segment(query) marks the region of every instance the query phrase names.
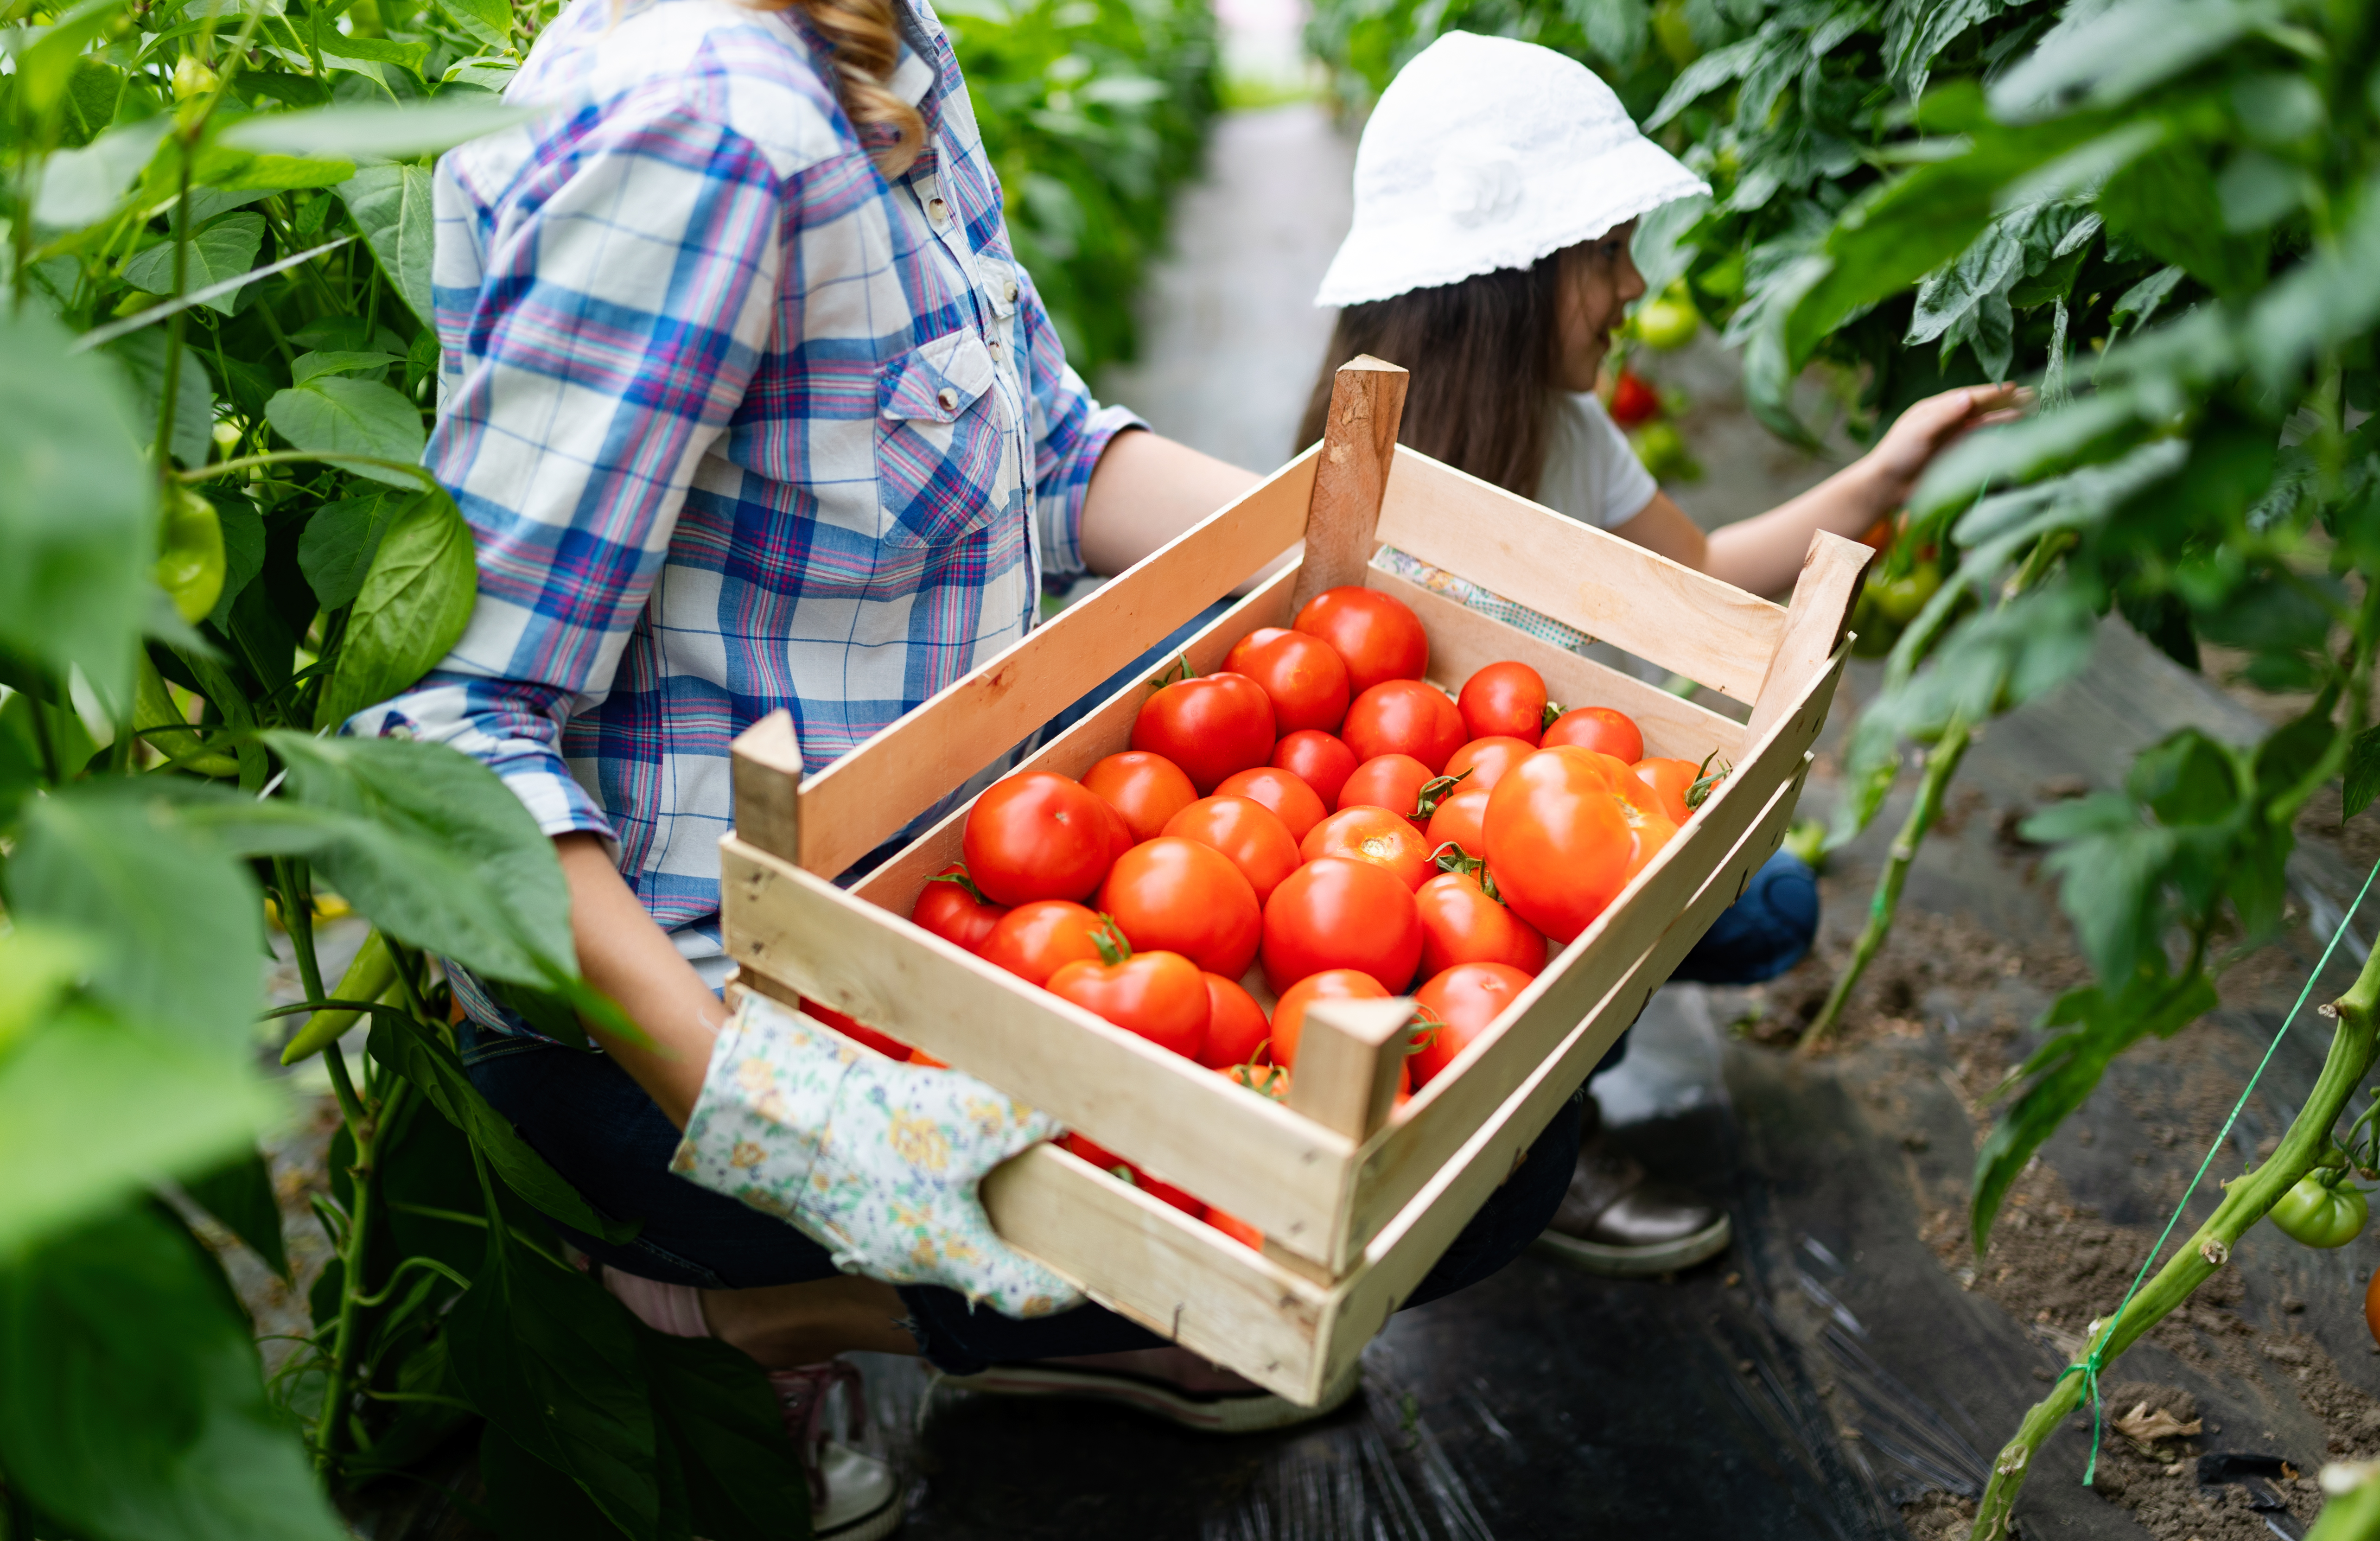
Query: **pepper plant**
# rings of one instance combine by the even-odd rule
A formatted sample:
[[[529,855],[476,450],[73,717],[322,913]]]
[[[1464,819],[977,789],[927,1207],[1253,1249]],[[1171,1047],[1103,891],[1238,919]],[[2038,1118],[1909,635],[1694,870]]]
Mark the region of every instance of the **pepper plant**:
[[[2219,974],[2281,930],[2295,824],[2316,794],[2336,783],[2352,818],[2380,791],[2380,739],[2370,693],[2380,634],[2380,86],[2372,7],[2341,0],[1730,0],[1677,10],[1682,30],[1585,30],[1585,49],[1714,190],[1645,221],[1637,246],[1656,293],[1674,276],[1743,350],[1747,400],[1772,430],[1806,442],[1790,391],[1809,368],[1830,369],[1867,426],[1948,385],[2022,377],[2039,390],[2035,416],[1976,434],[1938,461],[1914,497],[1881,582],[1934,561],[1941,577],[1892,642],[1882,687],[1853,727],[1835,836],[1848,839],[1879,811],[1911,745],[1927,748],[1922,783],[1829,1019],[1885,934],[1905,870],[1976,727],[2075,676],[2111,613],[2191,668],[2204,641],[2240,653],[2249,684],[2309,698],[2301,712],[2248,745],[2186,729],[2143,749],[2118,787],[2034,811],[2022,830],[2041,845],[2095,979],[2053,1001],[1977,1155],[1970,1220],[1980,1251],[2010,1180],[2128,1046],[2180,1031],[2214,1006]],[[2331,1131],[2374,1061],[2371,964],[2336,1007],[2329,1063],[2275,1155],[2231,1184],[2214,1216],[2092,1341],[2089,1374],[2065,1377],[1998,1458],[1975,1534],[2002,1535],[2032,1454],[2107,1362],[2228,1259],[2230,1245],[2313,1169],[2336,1167]],[[1419,8],[1326,6],[1314,31],[1355,70],[1426,43]],[[1576,18],[1635,12],[1630,0],[1555,8],[1520,0],[1448,6],[1442,25],[1488,25],[1560,45]]]
[[[441,746],[334,736],[344,718],[418,679],[460,635],[476,597],[470,531],[419,462],[438,370],[429,286],[431,157],[525,115],[499,95],[552,9],[538,0],[21,0],[0,14],[0,1536],[103,1541],[204,1535],[331,1540],[378,1485],[431,1481],[475,1446],[484,1495],[455,1501],[500,1533],[776,1538],[807,1534],[808,1492],[762,1372],[725,1345],[652,1333],[573,1263],[553,1225],[624,1242],[638,1221],[593,1210],[473,1089],[456,1055],[442,957],[473,967],[552,1035],[583,1044],[582,1017],[635,1030],[578,978],[559,864],[525,809],[487,770]],[[997,153],[1134,212],[1181,168],[1211,99],[1202,7],[1085,0],[1043,19],[1096,67],[1073,72],[1078,116],[1057,123],[1051,58],[1015,93],[994,73],[982,122]],[[249,1320],[185,1219],[200,1210],[287,1276],[281,1216],[259,1140],[294,1115],[284,1063],[318,1057],[341,1116],[316,1211],[334,1257],[310,1286],[311,1324],[265,1379]],[[1145,246],[1099,236],[1094,209],[1058,294],[1062,325],[1117,348],[1129,335],[1124,299]],[[372,925],[344,977],[326,977],[314,921],[332,894]],[[265,1009],[268,910],[283,928],[305,1000]]]

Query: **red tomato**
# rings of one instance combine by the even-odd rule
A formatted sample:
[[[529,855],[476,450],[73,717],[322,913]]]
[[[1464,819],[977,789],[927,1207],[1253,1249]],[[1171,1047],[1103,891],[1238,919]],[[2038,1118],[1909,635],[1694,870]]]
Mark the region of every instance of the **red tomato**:
[[[1144,751],[1126,751],[1101,758],[1084,774],[1081,783],[1121,815],[1135,843],[1153,837],[1161,831],[1166,821],[1198,796],[1187,775],[1163,756]]]
[[[1077,782],[1050,772],[1031,770],[993,783],[979,795],[965,820],[962,843],[965,865],[980,891],[993,902],[1013,906],[1038,900],[1079,900],[1097,888],[1112,857],[1107,805]]]
[[[1543,732],[1548,693],[1544,679],[1534,668],[1515,661],[1491,663],[1475,672],[1463,686],[1456,702],[1467,733],[1472,739],[1506,735],[1536,746]]]
[[[1607,754],[1631,765],[1645,757],[1642,734],[1632,719],[1610,708],[1588,707],[1567,711],[1545,731],[1540,741],[1543,747],[1570,745]]]
[[[1208,1067],[1224,1068],[1252,1061],[1269,1038],[1269,1025],[1264,1010],[1241,984],[1210,972],[1204,975],[1208,999],[1208,1014],[1206,1037],[1196,1058]]]
[[[1343,741],[1331,734],[1316,730],[1302,730],[1283,735],[1273,748],[1269,764],[1296,775],[1306,783],[1325,807],[1335,807],[1341,788],[1358,765],[1358,758]]]
[[[921,1050],[912,1050],[908,1062],[913,1065],[934,1069],[951,1069],[949,1062],[939,1060]]]
[[[1176,682],[1160,689],[1141,707],[1132,733],[1132,748],[1161,754],[1184,770],[1200,795],[1208,795],[1231,773],[1266,763],[1275,739],[1272,705],[1262,688],[1247,676],[1222,673]]]
[[[1174,816],[1161,832],[1209,846],[1228,858],[1250,884],[1260,905],[1300,862],[1298,844],[1281,819],[1260,803],[1247,797],[1220,795],[1196,802]]]
[[[1251,678],[1265,691],[1274,709],[1276,731],[1283,734],[1303,729],[1335,731],[1345,714],[1352,696],[1345,663],[1325,640],[1305,633],[1279,628],[1260,628],[1236,643],[1225,659],[1224,670]]]
[[[1254,1064],[1243,1062],[1226,1067],[1220,1067],[1220,1073],[1235,1084],[1278,1101],[1286,1101],[1291,1074],[1287,1068],[1274,1064]]]
[[[1100,954],[1095,940],[1104,924],[1100,916],[1082,904],[1065,901],[1038,901],[1021,905],[1003,916],[993,928],[979,952],[985,960],[1037,985],[1043,985],[1059,967],[1075,961],[1099,961]]]
[[[1491,793],[1485,822],[1488,862],[1502,897],[1514,912],[1554,940],[1567,943],[1588,926],[1624,885],[1634,840],[1609,774],[1586,750],[1563,747],[1542,749],[1512,769]]]
[[[1463,787],[1490,790],[1511,767],[1536,751],[1536,741],[1503,735],[1475,738],[1458,748],[1447,760],[1442,773],[1452,777],[1467,770],[1471,773]]]
[[[1419,680],[1390,680],[1366,689],[1350,707],[1340,735],[1361,762],[1382,755],[1399,753],[1413,756],[1438,775],[1452,754],[1466,741],[1463,719],[1454,703],[1436,687]]]
[[[1389,999],[1389,993],[1368,973],[1350,968],[1337,968],[1319,972],[1300,980],[1282,992],[1273,1013],[1271,1054],[1275,1062],[1293,1070],[1305,1010],[1316,1000],[1366,1000]]]
[[[1163,951],[1137,952],[1115,963],[1080,961],[1064,965],[1050,977],[1044,988],[1123,1028],[1184,1057],[1196,1057],[1204,1040],[1209,1010],[1207,989],[1197,966],[1180,954]]]
[[[1308,862],[1326,856],[1345,857],[1374,864],[1395,875],[1410,892],[1423,884],[1432,869],[1430,843],[1409,820],[1385,808],[1359,805],[1341,810],[1316,826],[1300,844],[1300,855]]]
[[[999,919],[1009,912],[1006,908],[982,900],[970,882],[965,880],[967,869],[955,862],[923,885],[910,918],[920,927],[972,952],[979,952]]]
[[[1363,762],[1342,785],[1336,804],[1341,810],[1360,807],[1386,808],[1411,819],[1415,813],[1423,787],[1437,778],[1428,767],[1408,754],[1384,754]]]
[[[1501,904],[1488,897],[1476,878],[1468,874],[1450,872],[1429,879],[1415,895],[1424,931],[1421,973],[1430,977],[1456,965],[1475,963],[1509,965],[1532,977],[1543,968],[1547,952],[1544,936]]]
[[[1263,1233],[1252,1225],[1210,1206],[1204,1218],[1207,1224],[1233,1240],[1261,1253],[1264,1244]]]
[[[1613,421],[1624,430],[1637,427],[1659,416],[1661,408],[1658,393],[1641,377],[1623,368],[1618,372],[1609,410]]]
[[[1253,888],[1229,858],[1208,845],[1176,836],[1161,836],[1138,845],[1116,862],[1099,895],[1099,908],[1111,916],[1135,950],[1179,952],[1201,968],[1234,978],[1245,973],[1256,955],[1262,937],[1261,913]]]
[[[1277,994],[1295,982],[1330,968],[1356,968],[1371,976],[1385,990],[1402,989],[1412,978],[1421,953],[1421,928],[1411,885],[1374,863],[1326,855],[1308,862],[1277,889],[1263,916],[1265,978]]]
[[[1407,1059],[1408,1068],[1416,1089],[1439,1074],[1527,988],[1531,976],[1519,969],[1495,963],[1467,963],[1435,975],[1415,994],[1416,1013],[1435,1021],[1435,1030],[1426,1028],[1421,1046]]]
[[[1686,800],[1687,793],[1699,776],[1698,767],[1689,760],[1662,758],[1648,758],[1638,760],[1631,769],[1635,777],[1654,791],[1664,812],[1675,825],[1682,825],[1691,815]]]
[[[1427,634],[1412,610],[1391,597],[1360,587],[1342,587],[1324,591],[1306,603],[1293,621],[1295,630],[1316,636],[1330,644],[1346,664],[1351,688],[1357,695],[1386,679],[1420,679],[1427,671],[1429,646]]]
[[[1485,813],[1491,794],[1488,789],[1465,784],[1438,803],[1426,829],[1425,841],[1433,853],[1450,843],[1459,846],[1467,856],[1482,857],[1486,848],[1484,828]]]
[[[1298,774],[1268,765],[1237,772],[1218,785],[1217,795],[1246,797],[1267,807],[1280,819],[1294,841],[1302,838],[1329,811],[1314,790]]]
[[[1175,1186],[1162,1183],[1081,1135],[1071,1132],[1062,1142],[1064,1149],[1075,1156],[1196,1219],[1207,1218],[1208,1206]]]
[[[1678,832],[1677,826],[1657,808],[1647,807],[1635,801],[1621,798],[1621,808],[1631,831],[1632,843],[1631,855],[1623,871],[1623,880],[1632,880],[1666,845]]]
[[[908,1062],[913,1052],[911,1046],[859,1023],[848,1014],[828,1008],[806,996],[799,1002],[799,1010],[839,1032],[897,1062]]]

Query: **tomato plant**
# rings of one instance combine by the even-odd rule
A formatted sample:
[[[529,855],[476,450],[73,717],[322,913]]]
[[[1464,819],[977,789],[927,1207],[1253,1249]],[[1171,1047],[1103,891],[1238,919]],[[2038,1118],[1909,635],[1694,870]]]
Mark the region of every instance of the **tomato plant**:
[[[1423,938],[1412,884],[1380,866],[1340,856],[1325,855],[1309,860],[1278,888],[1263,914],[1262,962],[1268,985],[1279,995],[1295,982],[1331,968],[1353,968],[1367,974],[1386,990],[1401,990],[1411,979],[1419,962]]]
[[[1330,645],[1346,665],[1351,691],[1358,696],[1384,681],[1401,679],[1420,680],[1427,671],[1428,646],[1427,634],[1410,608],[1390,596],[1359,587],[1344,587],[1323,591],[1302,608],[1294,621],[1294,629],[1315,636]]]
[[[1467,737],[1463,718],[1454,702],[1431,685],[1414,679],[1394,679],[1374,685],[1358,695],[1349,708],[1340,734],[1360,763],[1386,755],[1402,754],[1418,760],[1435,776]]]
[[[1115,863],[1099,894],[1099,910],[1111,916],[1135,948],[1181,953],[1203,969],[1235,978],[1245,973],[1257,955],[1262,935],[1260,912],[1253,886],[1227,856],[1208,844],[1176,836],[1161,836],[1135,847]]]
[[[2272,1206],[2267,1216],[2279,1232],[2303,1245],[2323,1249],[2340,1247],[2362,1234],[2368,1218],[2368,1204],[2364,1194],[2338,1168],[2325,1168],[2301,1178]]]
[[[1132,748],[1158,753],[1183,770],[1201,796],[1212,793],[1221,781],[1240,770],[1265,764],[1276,745],[1271,701],[1255,681],[1242,675],[1224,673],[1180,680],[1158,689],[1141,707],[1132,733]]]
[[[1360,763],[1353,751],[1337,736],[1316,730],[1302,730],[1284,734],[1273,747],[1269,764],[1296,775],[1309,786],[1325,807],[1335,807],[1346,780]]]

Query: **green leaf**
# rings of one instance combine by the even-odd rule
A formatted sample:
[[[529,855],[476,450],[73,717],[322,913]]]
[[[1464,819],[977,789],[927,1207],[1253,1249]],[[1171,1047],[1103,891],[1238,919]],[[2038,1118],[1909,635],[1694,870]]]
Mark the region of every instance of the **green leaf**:
[[[0,1167],[9,1177],[0,1187],[0,1258],[19,1253],[49,1234],[144,1189],[160,1176],[201,1170],[231,1156],[286,1115],[285,1100],[243,1062],[191,1046],[186,1036],[135,1027],[91,1001],[71,1001],[33,1030],[0,1064]],[[14,1371],[0,1377],[1,1398]]]
[[[512,12],[504,0],[440,0],[440,9],[486,46],[501,50],[506,46],[513,23]]]
[[[2373,727],[2358,734],[2350,744],[2342,793],[2342,819],[2359,815],[2380,793],[2380,727]]]
[[[80,931],[28,922],[0,932],[0,1061],[36,1026],[47,1020],[55,1006],[103,955],[101,950]]]
[[[663,1430],[686,1480],[694,1531],[710,1541],[770,1541],[808,1533],[809,1517],[808,1485],[766,1374],[752,1358],[716,1340],[670,1337],[638,1324],[638,1341]]]
[[[34,210],[35,224],[54,229],[78,229],[102,222],[122,203],[132,183],[152,159],[172,121],[170,115],[158,115],[111,128],[83,147],[53,154],[44,164]]]
[[[516,1541],[605,1541],[625,1534],[574,1480],[526,1450],[492,1421],[483,1425],[479,1448],[479,1469],[495,1533]]]
[[[1966,506],[1989,488],[2005,483],[2033,481],[2064,467],[2113,458],[2131,447],[2140,431],[2143,405],[2131,390],[2104,391],[2018,422],[1975,431],[1935,460],[1909,502],[1912,517],[1922,522]]]
[[[1886,12],[1885,71],[1912,102],[1925,94],[1932,63],[1945,48],[1973,28],[2009,8],[2012,0],[1894,0]]]
[[[1716,49],[1696,58],[1679,74],[1644,125],[1646,130],[1656,130],[1702,97],[1738,79],[1755,64],[1767,45],[1767,40],[1756,35]]]
[[[331,726],[411,686],[445,657],[468,625],[476,600],[476,566],[471,534],[449,497],[442,491],[419,493],[394,517],[380,540],[354,601],[333,676],[318,705],[317,726]]]
[[[310,517],[301,534],[297,553],[299,565],[323,610],[334,610],[352,602],[359,593],[369,568],[390,525],[417,500],[398,491],[374,491],[323,505]]]
[[[488,976],[552,989],[577,977],[568,893],[552,842],[504,783],[477,761],[445,746],[395,738],[321,738],[282,730],[264,736],[290,770],[290,795],[298,803],[351,816],[358,822],[338,846],[324,851],[317,861],[328,883],[390,934]]]
[[[2143,155],[2109,178],[2099,192],[2096,204],[2111,232],[2139,246],[2162,261],[2180,265],[2199,281],[2224,294],[2240,294],[2263,285],[2271,241],[2266,234],[2236,235],[2228,230],[2213,172],[2199,147],[2168,144]]]
[[[2026,839],[2055,845],[2044,867],[2058,880],[2060,903],[2073,924],[2082,949],[2102,978],[2126,978],[2162,929],[2167,916],[2159,887],[2179,848],[2171,830],[2142,824],[2129,798],[2102,793],[2046,807],[2029,818],[2021,828]]]
[[[82,0],[16,50],[15,71],[18,91],[35,115],[46,115],[64,101],[89,45],[104,30],[127,0]]]
[[[104,698],[128,700],[135,647],[152,597],[157,483],[133,437],[136,408],[114,366],[88,356],[68,357],[67,333],[30,307],[0,318],[0,643],[59,673],[79,664]]]
[[[252,115],[222,131],[218,142],[249,152],[353,159],[368,156],[398,159],[439,153],[460,143],[528,122],[550,108],[512,106],[492,99],[438,101],[419,105],[342,104],[310,111]],[[341,38],[342,47],[354,46],[359,40]]]
[[[242,212],[225,216],[196,234],[188,243],[185,281],[180,290],[174,288],[174,242],[170,239],[138,254],[125,263],[123,276],[131,286],[154,294],[189,293],[236,277],[254,268],[265,225],[261,214]],[[203,301],[206,307],[230,316],[242,291],[234,290]]]
[[[267,404],[266,416],[273,428],[298,450],[343,452],[404,464],[418,464],[427,445],[419,411],[399,394],[384,384],[339,376],[325,376],[275,394]],[[341,467],[359,476],[409,488],[420,486],[419,478],[386,467],[349,463]]]
[[[382,370],[397,360],[396,356],[381,352],[314,351],[299,355],[291,364],[292,384],[302,385],[318,377],[346,374],[367,374]]]
[[[2124,4],[2072,7],[2027,56],[1991,85],[1988,97],[1994,113],[2005,122],[2022,123],[2075,109],[2119,106],[2231,45],[2270,15],[2263,7],[2230,0],[2127,0]]]
[[[222,592],[208,620],[219,628],[225,627],[233,606],[249,584],[261,573],[267,553],[267,536],[262,516],[247,499],[217,491],[212,493],[225,554],[225,572]]]
[[[125,72],[103,61],[87,55],[78,61],[77,68],[70,78],[61,105],[61,144],[79,147],[89,143],[110,126],[124,91]]]
[[[491,1227],[485,1263],[446,1322],[452,1368],[474,1405],[526,1453],[571,1478],[614,1525],[636,1538],[654,1535],[661,1517],[657,1430],[631,1314],[591,1278],[517,1249],[500,1227]]]
[[[341,1541],[347,1534],[322,1493],[302,1444],[267,1405],[250,1336],[196,1248],[150,1210],[127,1209],[14,1260],[0,1275],[0,1438],[11,1476],[35,1503],[93,1541]]]
[[[240,1060],[251,1050],[265,953],[261,893],[237,862],[208,840],[185,829],[174,804],[138,785],[87,783],[48,796],[31,809],[7,874],[10,909],[20,918],[45,920],[83,931],[105,948],[90,987],[130,1020],[174,1027],[185,1034],[194,1050]]]
[[[368,1051],[377,1062],[418,1086],[452,1124],[468,1135],[480,1154],[515,1193],[547,1215],[580,1232],[620,1244],[634,1238],[642,1221],[620,1221],[602,1215],[548,1164],[478,1092],[454,1052],[410,1025],[396,1026],[388,1019],[376,1017],[368,1037]]]
[[[227,1163],[185,1179],[182,1184],[185,1194],[254,1250],[275,1273],[286,1279],[290,1274],[278,1207],[268,1165],[260,1151],[250,1148]]]
[[[434,226],[430,170],[410,163],[367,166],[336,188],[386,276],[426,327],[435,327],[430,279]]]
[[[200,467],[211,457],[213,403],[210,376],[201,354],[186,344],[176,384],[176,402],[170,443],[174,458],[186,467]],[[102,349],[122,367],[145,424],[154,424],[164,379],[167,340],[163,329],[150,328],[119,339]]]

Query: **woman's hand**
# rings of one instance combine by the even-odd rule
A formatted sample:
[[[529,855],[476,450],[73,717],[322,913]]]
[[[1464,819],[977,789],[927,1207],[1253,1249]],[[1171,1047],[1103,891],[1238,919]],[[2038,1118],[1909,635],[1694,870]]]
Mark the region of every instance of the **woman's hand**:
[[[1887,512],[1905,504],[1931,462],[1953,443],[1975,428],[2015,419],[2030,401],[2033,393],[2014,384],[1957,388],[1922,400],[1908,407],[1864,458],[1860,467],[1874,479],[1876,495]]]

